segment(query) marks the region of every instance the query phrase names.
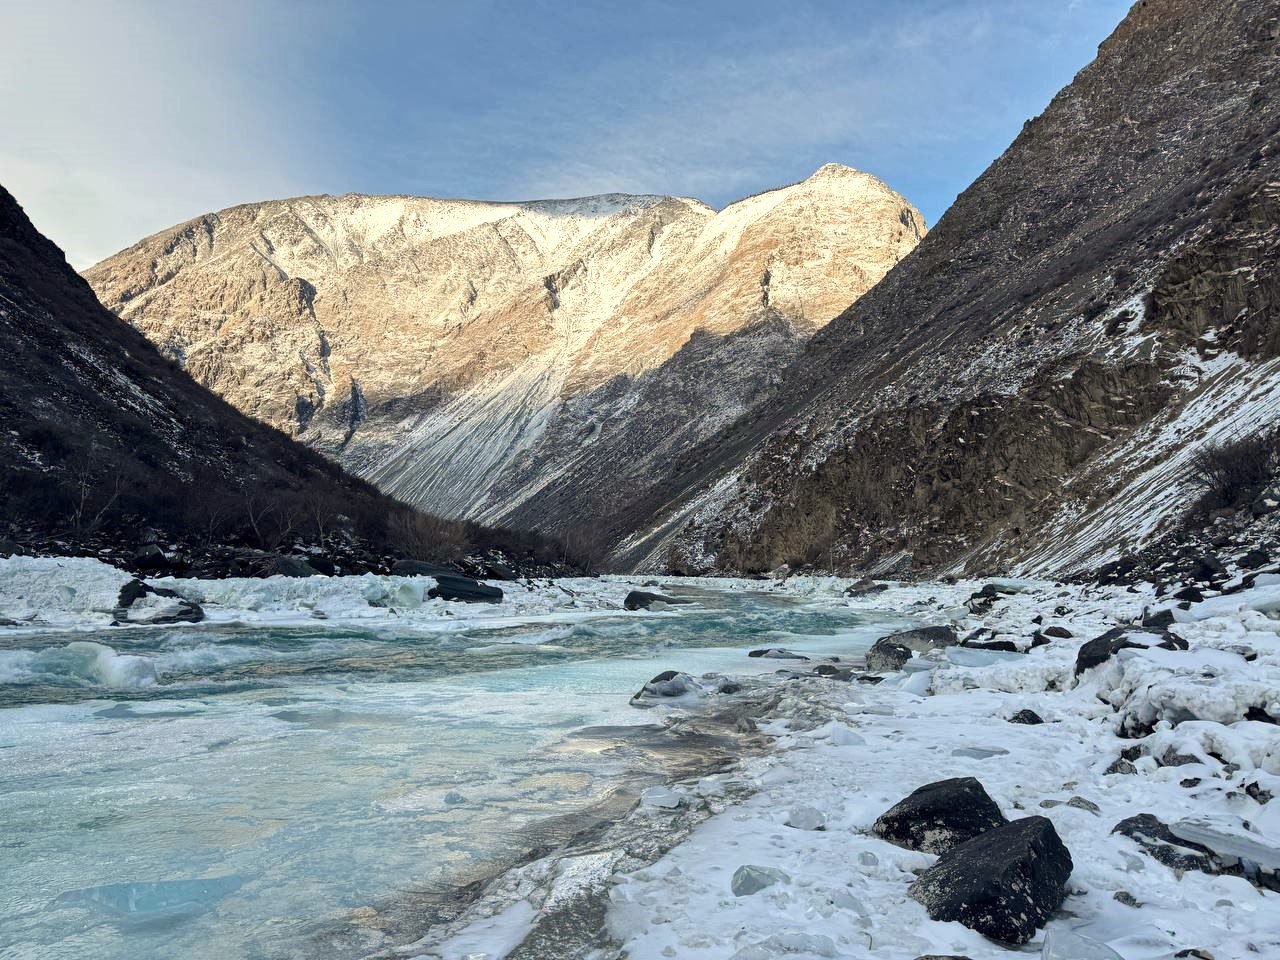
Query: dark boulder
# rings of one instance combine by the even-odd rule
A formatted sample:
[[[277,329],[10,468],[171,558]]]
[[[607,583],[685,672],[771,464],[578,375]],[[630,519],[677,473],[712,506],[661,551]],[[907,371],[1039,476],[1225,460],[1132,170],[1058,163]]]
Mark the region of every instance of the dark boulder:
[[[13,556],[20,556],[24,554],[25,550],[20,544],[13,540],[7,539],[0,539],[0,558],[5,558]]]
[[[175,606],[172,612],[163,614],[154,614],[132,621],[155,625],[185,623],[197,623],[205,620],[205,614],[201,606],[193,601],[187,600],[174,591],[166,588],[157,588],[135,578],[126,583],[120,590],[113,616],[118,623],[130,623],[130,609],[134,603],[148,595],[154,595],[175,601]]]
[[[442,576],[459,576],[457,570],[438,564],[414,560],[397,560],[392,564],[391,573],[396,576],[427,576],[435,578]]]
[[[1267,564],[1270,562],[1270,555],[1265,549],[1259,548],[1255,548],[1250,550],[1240,557],[1238,563],[1241,568],[1249,570],[1254,570]],[[3,544],[0,544],[0,553],[3,553]]]
[[[869,672],[876,673],[890,672],[901,668],[912,656],[912,650],[904,645],[892,642],[889,638],[881,638],[869,650],[866,656],[866,667]]]
[[[684,696],[692,693],[696,694],[704,692],[702,688],[690,674],[668,669],[655,676],[642,687],[631,699],[631,703],[635,704],[646,700],[667,699]],[[738,692],[737,684],[731,684],[732,689],[720,689],[719,692],[728,693]]]
[[[301,557],[282,555],[276,555],[266,559],[263,565],[261,574],[263,577],[280,576],[295,578],[302,578],[320,575],[318,570]]]
[[[873,833],[898,846],[930,853],[941,854],[966,841],[1007,822],[999,808],[975,778],[967,777],[939,781],[920,787],[881,815],[872,826]]]
[[[1213,852],[1207,847],[1175,836],[1167,825],[1151,814],[1139,814],[1121,821],[1111,830],[1134,841],[1149,855],[1162,864],[1177,870],[1194,870],[1211,873],[1215,872]]]
[[[162,549],[155,542],[141,547],[133,555],[132,564],[136,569],[146,571],[161,571],[169,568],[169,560]]]
[[[1017,724],[1030,725],[1036,725],[1043,724],[1044,720],[1036,713],[1029,709],[1024,709],[1017,712],[1008,718],[1008,722]]]
[[[1174,624],[1175,620],[1172,610],[1168,609],[1148,613],[1144,613],[1141,624],[1144,628],[1162,630]]]
[[[1062,903],[1073,864],[1070,854],[1049,819],[1037,815],[998,826],[949,850],[910,887],[910,895],[924,906],[932,920],[958,922],[991,939],[1010,944],[1026,943]]]
[[[498,561],[488,561],[483,564],[482,568],[486,578],[500,581],[515,582],[518,578],[518,573],[512,568],[506,564]]]
[[[973,649],[980,649],[1007,652],[1019,652],[1018,648],[1012,641],[1006,640],[994,640],[996,641],[976,642],[965,641],[961,646]]]
[[[428,590],[427,596],[432,599],[440,599],[450,601],[500,603],[504,597],[503,590],[460,575],[442,573],[435,575],[436,585]]]
[[[907,647],[916,652],[927,652],[928,650],[955,645],[959,642],[958,634],[952,626],[945,625],[918,628],[900,632],[886,636],[884,640]]]
[[[1146,649],[1147,646],[1127,639],[1125,628],[1117,627],[1084,644],[1078,652],[1074,672],[1077,677],[1084,672],[1105,662],[1122,649]]]
[[[1198,587],[1190,586],[1182,589],[1172,594],[1173,599],[1181,601],[1187,601],[1193,603],[1198,603],[1203,601],[1205,597],[1202,591]]]
[[[692,602],[686,599],[680,599],[643,591],[633,590],[628,593],[624,600],[624,609],[631,611],[649,608],[653,603],[672,604],[686,604]]]
[[[1228,578],[1227,568],[1214,556],[1207,554],[1198,559],[1192,564],[1190,572],[1192,577],[1203,582],[1211,582]]]
[[[1045,637],[1057,639],[1070,639],[1073,635],[1071,631],[1061,626],[1056,625],[1045,628],[1042,632]]]
[[[785,659],[805,661],[809,660],[809,657],[781,648],[762,648],[749,651],[748,656],[752,658]]]
[[[117,602],[117,610],[127,610],[134,602],[150,593],[154,592],[154,588],[135,577],[126,583],[119,592]]]
[[[1250,509],[1253,516],[1263,516],[1274,512],[1280,508],[1280,485],[1271,485],[1258,494],[1252,503]]]
[[[306,562],[319,574],[325,576],[334,576],[337,572],[336,564],[328,558],[320,555],[312,555],[307,558]]]
[[[858,581],[846,588],[845,592],[845,596],[852,598],[860,597],[875,594],[889,589],[888,585],[884,583],[878,583],[871,580],[864,579]]]

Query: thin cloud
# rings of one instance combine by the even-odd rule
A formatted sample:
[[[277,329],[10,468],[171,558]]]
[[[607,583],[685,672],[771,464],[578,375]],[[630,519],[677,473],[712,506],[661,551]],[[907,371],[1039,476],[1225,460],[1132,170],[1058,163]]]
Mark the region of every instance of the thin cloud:
[[[922,0],[832,5],[793,0],[782,11],[770,0],[636,4],[473,1],[464,4],[237,2],[174,8],[133,0],[95,4],[49,0],[8,10],[0,45],[0,82],[8,95],[0,145],[0,178],[80,268],[174,222],[237,203],[313,192],[411,193],[515,200],[620,191],[691,195],[715,204],[804,177],[829,160],[873,171],[922,207],[931,222],[1086,59],[1124,13],[1128,0],[1078,0],[1070,6],[1007,0]]]

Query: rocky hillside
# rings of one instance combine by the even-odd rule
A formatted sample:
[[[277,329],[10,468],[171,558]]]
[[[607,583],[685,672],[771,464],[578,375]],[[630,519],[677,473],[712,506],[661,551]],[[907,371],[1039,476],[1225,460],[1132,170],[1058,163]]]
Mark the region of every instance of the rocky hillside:
[[[410,197],[320,196],[249,205],[210,214],[149,238],[86,272],[102,300],[192,374],[243,411],[302,439],[397,496],[444,513],[562,529],[598,520],[623,488],[637,496],[665,474],[664,463],[757,406],[803,339],[867,290],[914,248],[925,229],[920,213],[873,176],[830,164],[799,184],[750,197],[718,212],[697,201],[673,197],[612,195],[565,201],[490,203]]]
[[[399,543],[388,521],[400,521],[406,540],[429,538],[438,559],[448,559],[452,547],[509,547],[512,539],[472,527],[458,530],[405,508],[320,455],[239,411],[194,381],[138,332],[101,306],[89,285],[70,268],[61,250],[39,233],[9,192],[0,187],[0,340],[4,345],[4,374],[0,378],[0,491],[0,535],[61,551],[90,548],[104,556],[130,558],[132,548],[141,545],[155,567],[165,566],[166,554],[155,544],[159,536],[204,548],[226,542],[283,551],[298,537],[312,544],[329,542],[341,528],[347,551],[404,556],[414,544]],[[518,556],[540,545],[535,538],[521,538]],[[18,548],[8,541],[0,546],[5,555]]]
[[[952,207],[910,258],[813,338],[783,375],[766,415],[741,420],[713,446],[703,445],[674,463],[662,488],[617,517],[618,560],[631,566],[757,569],[785,563],[921,573],[960,569],[1058,573],[1099,568],[1176,524],[1194,495],[1188,469],[1197,449],[1275,424],[1280,406],[1280,13],[1266,0],[1145,0],[1138,2],[1098,54]]]

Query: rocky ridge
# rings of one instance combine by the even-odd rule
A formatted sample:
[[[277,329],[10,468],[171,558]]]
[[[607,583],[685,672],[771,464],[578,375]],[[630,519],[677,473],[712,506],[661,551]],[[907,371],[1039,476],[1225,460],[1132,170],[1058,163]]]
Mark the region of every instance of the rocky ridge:
[[[494,203],[409,197],[308,197],[243,206],[210,214],[153,236],[85,272],[103,301],[211,388],[247,413],[291,433],[397,496],[444,513],[554,528],[593,520],[609,509],[618,467],[641,489],[664,460],[704,439],[769,396],[773,369],[796,353],[802,340],[877,282],[924,234],[923,218],[906,201],[873,177],[832,163],[798,184],[750,197],[717,212],[697,201],[673,197],[610,195],[576,200]],[[553,503],[582,499],[589,504],[570,518],[544,507],[548,492]],[[602,458],[616,469],[603,477]]]
[[[1276,277],[1280,275],[1280,24],[1272,4],[1235,0],[1210,7],[1184,0],[1139,2],[1084,70],[957,201],[911,257],[812,339],[782,377],[764,416],[743,418],[722,437],[681,457],[655,494],[616,518],[611,530],[620,566],[661,569],[770,569],[781,563],[924,574],[963,570],[1062,572],[1093,570],[1142,546],[1177,522],[1191,499],[1190,464],[1198,448],[1275,423],[1280,407]]]

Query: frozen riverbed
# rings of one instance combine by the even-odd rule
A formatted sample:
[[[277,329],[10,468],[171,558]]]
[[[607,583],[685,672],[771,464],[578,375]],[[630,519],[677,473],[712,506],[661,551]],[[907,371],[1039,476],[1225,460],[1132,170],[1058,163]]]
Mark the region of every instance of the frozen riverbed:
[[[503,867],[539,841],[539,824],[625,799],[671,772],[671,756],[644,748],[644,736],[574,737],[585,727],[651,728],[656,716],[627,706],[628,697],[647,679],[672,665],[691,672],[770,673],[779,662],[748,659],[745,649],[777,644],[817,654],[856,654],[903,617],[849,609],[832,583],[789,592],[742,582],[664,582],[664,588],[697,602],[655,614],[622,612],[621,599],[634,583],[611,579],[512,589],[501,606],[424,603],[420,590],[388,577],[177,585],[204,604],[210,620],[200,625],[110,628],[108,611],[123,575],[89,562],[12,561],[0,612],[14,623],[0,631],[0,955],[8,958],[309,957],[357,955],[381,942],[382,932],[362,941],[360,919],[446,892],[459,880]]]

